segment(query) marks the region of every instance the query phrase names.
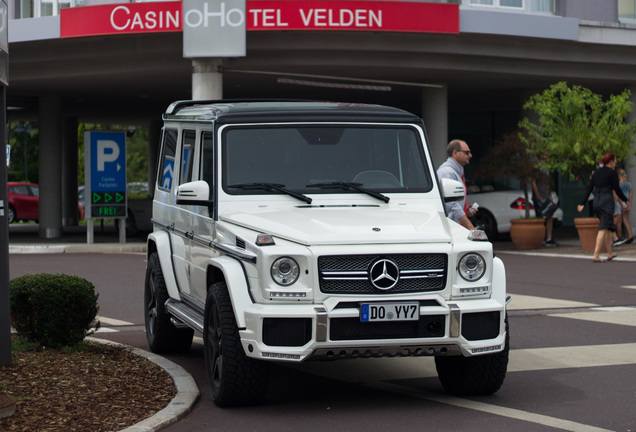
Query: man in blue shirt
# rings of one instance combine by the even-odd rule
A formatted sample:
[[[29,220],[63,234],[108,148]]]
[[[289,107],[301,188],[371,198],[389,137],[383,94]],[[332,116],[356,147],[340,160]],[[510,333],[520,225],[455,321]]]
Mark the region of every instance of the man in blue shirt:
[[[466,186],[464,176],[464,167],[469,163],[472,156],[470,149],[465,141],[455,139],[450,142],[447,147],[447,160],[438,168],[437,173],[439,178],[447,178],[462,182],[465,188],[464,201],[456,201],[445,203],[446,209],[449,217],[469,230],[475,229],[469,218],[476,213],[477,209],[468,209],[466,192]]]

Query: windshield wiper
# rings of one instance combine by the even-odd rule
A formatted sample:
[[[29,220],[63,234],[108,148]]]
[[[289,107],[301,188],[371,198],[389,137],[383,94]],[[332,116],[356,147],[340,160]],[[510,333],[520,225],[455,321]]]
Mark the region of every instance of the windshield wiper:
[[[387,204],[390,200],[390,198],[378,192],[368,189],[360,187],[362,185],[361,183],[347,182],[328,182],[324,183],[320,183],[310,184],[305,187],[314,187],[323,189],[336,188],[340,188],[350,190],[355,190],[369,195],[373,197],[383,201]]]
[[[281,184],[269,183],[241,183],[243,184],[228,185],[227,188],[238,188],[244,190],[273,190],[281,192],[303,201],[307,203],[307,204],[311,204],[312,198],[308,197],[304,195],[285,188],[285,185]]]

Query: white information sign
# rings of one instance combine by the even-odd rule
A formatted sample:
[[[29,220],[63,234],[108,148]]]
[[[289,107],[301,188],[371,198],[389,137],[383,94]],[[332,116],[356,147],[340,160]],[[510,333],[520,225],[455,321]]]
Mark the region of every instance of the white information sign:
[[[241,57],[246,55],[246,0],[183,0],[183,56],[187,58],[230,57]]]

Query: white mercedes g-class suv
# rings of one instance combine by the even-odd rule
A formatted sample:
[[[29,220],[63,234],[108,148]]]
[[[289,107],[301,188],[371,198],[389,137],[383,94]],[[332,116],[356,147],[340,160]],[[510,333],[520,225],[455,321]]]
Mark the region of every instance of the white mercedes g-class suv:
[[[452,394],[488,394],[498,391],[506,374],[508,358],[505,269],[482,232],[467,230],[446,217],[443,200],[463,199],[464,189],[460,182],[437,178],[421,118],[401,110],[376,105],[290,101],[183,101],[172,104],[165,113],[152,220],[154,231],[148,236],[145,287],[145,323],[149,348],[158,353],[189,350],[195,331],[203,335],[205,366],[210,394],[218,406],[244,405],[261,401],[266,397],[269,362],[295,362],[393,356],[433,356],[442,386]]]

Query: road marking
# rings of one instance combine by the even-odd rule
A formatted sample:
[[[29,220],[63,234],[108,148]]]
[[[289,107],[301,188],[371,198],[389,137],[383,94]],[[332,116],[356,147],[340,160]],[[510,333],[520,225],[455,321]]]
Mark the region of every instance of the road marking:
[[[579,308],[600,306],[597,304],[549,298],[544,297],[532,296],[510,293],[511,300],[506,309],[513,310],[547,309]]]
[[[433,358],[427,357],[421,358],[407,357],[405,358],[387,358],[367,359],[363,362],[306,363],[299,365],[288,365],[304,372],[401,394],[496,415],[575,432],[608,432],[608,430],[567,420],[481,402],[431,392],[390,382],[391,381],[437,377]],[[511,350],[508,373],[533,371],[636,364],[636,343]],[[624,313],[633,313],[633,311],[621,311],[617,312],[591,312],[587,314]],[[572,314],[563,314],[567,317]]]
[[[406,394],[416,398],[430,400],[436,402],[510,418],[514,419],[543,425],[573,432],[612,432],[612,431],[571,421],[511,408],[504,407],[446,395],[433,393],[384,382],[379,382],[368,385],[368,387],[400,394]]]
[[[636,343],[628,343],[624,344],[616,344],[581,346],[559,347],[512,350],[510,356],[509,372],[519,372],[590,367],[599,367],[636,364]]]
[[[119,332],[119,330],[113,328],[107,327],[100,327],[99,329],[95,331],[95,334],[102,333],[112,333]]]
[[[626,286],[621,286],[621,288],[632,289],[636,289],[636,285],[624,285]]]
[[[636,308],[594,308],[584,312],[563,313],[555,314],[548,314],[548,316],[582,320],[596,322],[600,322],[606,324],[615,324],[636,327]]]
[[[129,322],[116,319],[99,316],[95,318],[101,322],[99,323],[105,324],[111,326],[121,326],[134,325],[134,323]]]

